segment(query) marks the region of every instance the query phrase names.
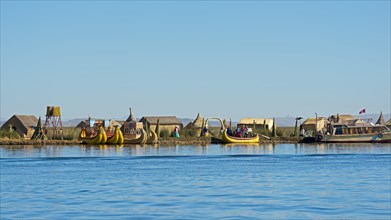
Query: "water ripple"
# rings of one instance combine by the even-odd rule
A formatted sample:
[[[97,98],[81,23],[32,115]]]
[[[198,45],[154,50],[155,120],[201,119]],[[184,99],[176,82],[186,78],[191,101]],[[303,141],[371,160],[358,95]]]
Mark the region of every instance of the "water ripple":
[[[109,147],[104,148],[75,146],[67,147],[23,148],[17,149],[4,146],[0,147],[0,182],[1,192],[0,212],[2,219],[170,219],[387,219],[391,214],[391,175],[391,158],[390,145],[358,147],[331,145],[327,147],[311,146],[307,148],[295,145],[244,147],[212,145],[207,147],[139,147],[131,148]]]

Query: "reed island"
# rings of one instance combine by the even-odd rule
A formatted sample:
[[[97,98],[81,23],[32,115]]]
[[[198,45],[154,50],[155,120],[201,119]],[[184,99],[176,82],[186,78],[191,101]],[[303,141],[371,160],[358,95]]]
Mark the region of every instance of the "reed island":
[[[47,106],[46,113],[44,121],[33,115],[14,115],[1,126],[0,135],[0,144],[5,145],[75,145],[79,144],[92,145],[193,145],[224,144],[249,144],[319,142],[364,142],[391,143],[391,120],[385,122],[382,112],[375,124],[371,121],[354,117],[350,115],[333,115],[329,117],[321,117],[309,118],[300,124],[301,117],[295,117],[295,127],[277,127],[275,118],[243,118],[238,122],[234,123],[218,117],[203,118],[199,112],[194,120],[185,125],[175,116],[144,116],[138,121],[129,107],[129,117],[125,120],[100,119],[89,117],[80,121],[76,126],[64,126],[61,117],[61,111],[59,106]]]

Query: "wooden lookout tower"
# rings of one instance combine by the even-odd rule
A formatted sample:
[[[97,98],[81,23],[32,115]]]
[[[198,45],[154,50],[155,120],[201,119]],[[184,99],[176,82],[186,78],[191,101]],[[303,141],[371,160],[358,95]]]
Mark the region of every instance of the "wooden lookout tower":
[[[61,114],[60,107],[58,106],[47,106],[46,117],[46,119],[43,128],[46,134],[48,132],[48,128],[52,127],[51,131],[52,129],[51,139],[59,138],[63,139],[63,132],[62,127]]]

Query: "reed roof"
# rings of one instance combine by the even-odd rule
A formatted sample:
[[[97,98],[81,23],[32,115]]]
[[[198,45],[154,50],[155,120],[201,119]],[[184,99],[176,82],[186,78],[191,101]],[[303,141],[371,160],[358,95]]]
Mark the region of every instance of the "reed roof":
[[[2,125],[1,129],[9,129],[9,126],[15,127],[19,134],[26,134],[30,127],[34,127],[37,126],[38,120],[35,115],[14,115],[9,119]]]
[[[35,127],[37,125],[38,121],[37,117],[33,115],[15,115],[15,116],[21,123],[27,127]]]
[[[131,109],[130,107],[129,110],[130,112],[128,118],[127,117],[126,122],[136,122],[136,118],[135,118]]]
[[[381,112],[377,121],[375,124],[380,125],[385,125],[386,123],[383,116],[382,112]]]
[[[328,120],[324,117],[318,117],[317,119],[315,118],[308,118],[301,124],[304,125],[312,125],[316,124],[317,120],[318,122],[322,120],[322,121],[324,120]]]
[[[202,128],[203,120],[203,119],[200,115],[200,114],[199,112],[193,122],[189,122],[186,126],[186,128]]]
[[[352,115],[346,114],[341,115],[337,114],[338,115],[333,115],[329,118],[333,119],[333,121],[337,121],[335,120],[339,118],[339,122],[344,122],[350,120],[355,119]]]
[[[271,118],[243,118],[237,123],[240,124],[253,124],[255,120],[255,124],[264,124],[266,121],[266,125],[267,124],[273,123],[273,119]]]
[[[145,116],[140,119],[140,122],[148,122],[148,123],[153,125],[157,124],[158,118],[159,120],[159,124],[162,125],[182,125],[181,121],[175,116]]]

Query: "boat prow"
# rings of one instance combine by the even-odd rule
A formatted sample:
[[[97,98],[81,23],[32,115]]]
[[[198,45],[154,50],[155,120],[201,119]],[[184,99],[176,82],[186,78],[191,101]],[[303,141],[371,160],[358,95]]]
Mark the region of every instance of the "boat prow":
[[[102,127],[102,131],[100,132],[101,138],[100,144],[105,144],[107,141],[107,137],[106,133]]]
[[[109,144],[114,144],[112,145],[118,144],[122,144],[124,140],[124,138],[122,132],[117,125],[115,128],[114,134],[110,137],[108,137],[106,143]]]
[[[158,142],[158,138],[156,132],[155,133],[152,129],[150,132],[151,132],[151,136],[148,138],[147,139],[146,145],[147,144],[157,144]]]
[[[137,138],[134,139],[130,138],[129,137],[127,134],[124,134],[124,142],[122,143],[127,144],[138,144],[142,145],[146,143],[147,139],[147,135],[145,130],[143,129],[141,129],[141,135]]]

